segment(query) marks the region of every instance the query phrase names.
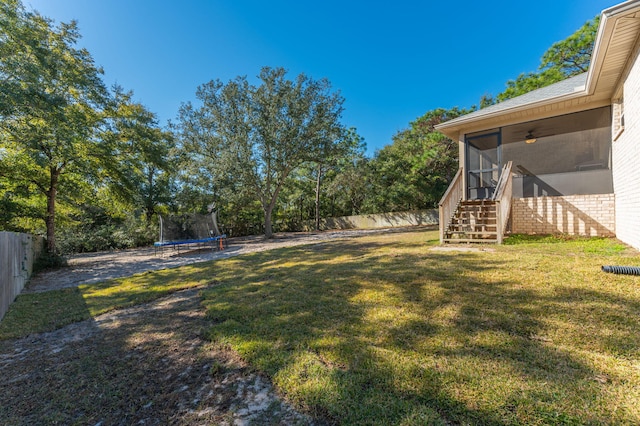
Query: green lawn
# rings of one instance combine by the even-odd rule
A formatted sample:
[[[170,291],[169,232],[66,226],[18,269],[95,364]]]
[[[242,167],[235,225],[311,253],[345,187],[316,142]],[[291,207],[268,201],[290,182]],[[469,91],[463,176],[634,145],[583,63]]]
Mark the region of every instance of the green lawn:
[[[448,252],[429,250],[437,244],[437,232],[416,231],[372,236],[259,253],[143,275],[47,297],[48,293],[19,298],[0,325],[0,338],[8,338],[5,322],[17,313],[33,306],[46,311],[48,300],[66,296],[81,306],[78,311],[90,316],[114,308],[142,302],[179,288],[215,283],[201,293],[213,325],[208,334],[212,342],[234,349],[256,368],[266,372],[289,399],[312,414],[342,424],[640,424],[640,277],[601,273],[600,265],[640,265],[640,255],[613,240],[512,237],[502,246],[488,246],[496,251]],[[30,332],[24,324],[20,333]]]
[[[517,244],[495,247],[495,252],[441,252],[428,250],[437,243],[435,231],[377,236],[253,255],[229,260],[217,278],[222,284],[203,292],[210,318],[217,323],[210,331],[211,340],[232,347],[256,367],[268,373],[288,397],[311,412],[343,424],[627,424],[640,422],[640,277],[620,276],[600,272],[601,264],[640,264],[640,256],[609,239],[579,240],[515,238]]]
[[[51,331],[72,323],[84,320],[109,311],[145,303],[177,291],[206,285],[211,282],[211,273],[216,269],[216,265],[200,263],[183,267],[136,274],[130,277],[110,280],[100,283],[40,293],[20,294],[0,323],[0,340],[23,337],[32,333]]]

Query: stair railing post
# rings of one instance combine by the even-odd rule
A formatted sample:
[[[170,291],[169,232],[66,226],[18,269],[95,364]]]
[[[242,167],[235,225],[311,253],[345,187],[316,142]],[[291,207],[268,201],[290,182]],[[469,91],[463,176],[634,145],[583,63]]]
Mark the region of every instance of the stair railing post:
[[[443,208],[442,206],[439,206],[439,234],[440,244],[444,244],[444,236],[445,232]]]
[[[500,203],[501,203],[500,199],[495,201],[496,217],[496,229],[497,233],[496,237],[497,241],[498,244],[502,244],[503,238],[502,223],[503,221],[501,208]]]

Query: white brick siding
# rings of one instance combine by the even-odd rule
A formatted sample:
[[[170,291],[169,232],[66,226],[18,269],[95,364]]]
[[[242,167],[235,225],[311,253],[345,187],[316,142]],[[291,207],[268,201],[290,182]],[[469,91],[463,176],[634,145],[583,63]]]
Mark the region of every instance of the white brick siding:
[[[632,65],[624,76],[623,94],[624,102],[624,129],[612,143],[612,164],[614,191],[616,195],[616,234],[619,239],[640,250],[640,61],[638,57],[638,46],[632,60]]]
[[[572,235],[595,236],[615,236],[615,194],[599,194],[597,195],[580,195],[551,197],[517,198],[512,199],[511,224],[512,233],[537,234],[548,234],[563,233]]]

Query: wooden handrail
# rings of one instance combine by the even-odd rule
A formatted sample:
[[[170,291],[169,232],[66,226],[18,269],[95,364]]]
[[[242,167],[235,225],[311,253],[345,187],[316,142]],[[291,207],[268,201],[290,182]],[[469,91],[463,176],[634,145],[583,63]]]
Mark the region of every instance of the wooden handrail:
[[[451,182],[447,190],[442,197],[439,203],[439,206],[443,205],[451,192],[455,189],[457,183],[460,179],[462,174],[463,169],[459,168],[457,172]]]
[[[496,202],[497,224],[497,239],[498,245],[502,243],[507,227],[510,212],[513,189],[512,168],[512,162],[508,161],[504,166],[492,199]]]
[[[445,231],[448,227],[454,214],[459,202],[463,199],[462,168],[459,168],[451,183],[439,203],[439,220],[440,242],[443,243]]]

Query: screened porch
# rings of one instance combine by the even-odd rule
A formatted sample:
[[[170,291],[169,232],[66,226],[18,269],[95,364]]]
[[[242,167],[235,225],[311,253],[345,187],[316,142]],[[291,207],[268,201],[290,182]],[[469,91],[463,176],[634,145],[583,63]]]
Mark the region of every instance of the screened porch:
[[[614,192],[611,168],[611,107],[604,107],[586,111],[512,125],[465,135],[465,199],[487,199],[493,196],[503,165],[510,160],[513,164],[513,198],[527,197],[605,194]]]

